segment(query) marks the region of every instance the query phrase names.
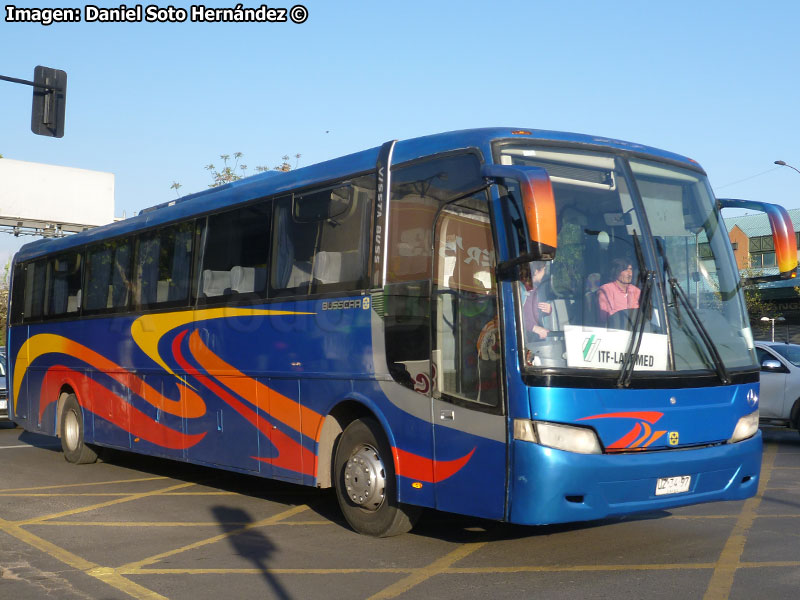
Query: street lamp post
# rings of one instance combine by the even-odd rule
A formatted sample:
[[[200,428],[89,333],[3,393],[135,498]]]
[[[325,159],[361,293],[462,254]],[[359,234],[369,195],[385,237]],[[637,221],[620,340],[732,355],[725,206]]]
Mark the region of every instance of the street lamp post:
[[[763,321],[767,321],[771,322],[771,341],[774,342],[775,340],[775,322],[777,321],[782,322],[786,320],[783,316],[779,316],[774,318],[764,316],[759,320]]]
[[[800,174],[800,170],[799,170],[795,167],[789,164],[782,160],[777,160],[773,162],[775,163],[774,164],[782,166],[785,166],[794,170]]]

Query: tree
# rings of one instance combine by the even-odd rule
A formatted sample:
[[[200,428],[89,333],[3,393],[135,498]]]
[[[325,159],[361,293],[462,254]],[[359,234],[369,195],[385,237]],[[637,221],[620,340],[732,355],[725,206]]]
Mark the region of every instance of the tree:
[[[290,159],[289,155],[284,155],[282,158],[282,163],[273,169],[277,171],[288,172],[293,168],[289,162],[289,158]],[[297,153],[299,154],[295,154],[296,163],[294,168],[297,168],[301,154]]]
[[[248,168],[246,164],[239,164],[239,162],[244,156],[242,152],[236,152],[231,155],[227,154],[219,155],[223,162],[223,166],[220,170],[212,162],[203,168],[211,172],[212,178],[212,182],[209,187],[217,187],[246,177]],[[298,167],[301,153],[294,154],[295,162],[294,168],[289,162],[290,156],[285,154],[282,158],[282,163],[272,170],[287,172]],[[170,188],[176,190],[176,195],[180,195],[178,191],[183,185],[174,180]],[[271,170],[265,166],[256,166],[255,171],[260,173]],[[228,163],[233,159],[233,165]]]
[[[231,159],[231,155],[224,154],[219,156],[223,161],[223,168],[218,170],[214,164],[209,164],[205,168],[211,172],[214,181],[208,187],[217,187],[233,181],[239,180],[246,176],[248,167],[246,164],[239,165],[239,160],[243,158],[243,153],[239,152],[235,152],[232,156],[235,162],[231,165],[227,164]],[[273,169],[277,171],[287,172],[293,169],[292,165],[288,162],[290,157],[286,155],[282,157],[282,163]],[[254,168],[256,172],[263,172],[269,170],[266,166],[258,166]],[[295,154],[296,162],[294,168],[297,168],[301,154]]]
[[[246,175],[247,165],[243,165],[239,166],[239,160],[244,157],[242,152],[236,152],[232,155],[235,161],[232,166],[227,163],[231,159],[231,155],[225,154],[219,156],[223,161],[223,165],[222,169],[218,169],[213,163],[207,165],[205,169],[210,171],[214,181],[208,187],[217,187],[240,179]],[[237,171],[237,169],[241,171],[241,176]]]

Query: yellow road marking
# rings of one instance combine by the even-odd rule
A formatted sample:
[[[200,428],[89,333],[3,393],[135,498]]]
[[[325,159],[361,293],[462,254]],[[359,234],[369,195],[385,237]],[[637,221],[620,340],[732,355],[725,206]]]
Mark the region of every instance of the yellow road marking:
[[[0,492],[0,497],[14,497],[37,498],[64,497],[126,497],[136,495],[133,493],[111,492],[97,492],[75,493],[4,493]]]
[[[97,482],[68,484],[41,486],[33,487],[15,488],[3,490],[0,494],[4,494],[8,492],[18,492],[57,489],[77,487],[92,486],[108,485],[126,483],[134,483],[148,481],[164,480],[168,478],[161,476],[157,476],[156,477],[152,477],[129,479]]]
[[[129,574],[136,573],[138,569],[144,566],[158,561],[164,558],[178,554],[220,541],[251,529],[274,524],[285,519],[310,509],[307,505],[299,505],[268,518],[254,522],[234,530],[172,550],[165,552],[137,561],[129,563],[118,568],[117,572],[124,574]]]
[[[795,568],[800,567],[800,561],[768,561],[764,562],[744,562],[740,563],[740,568],[751,568],[774,567],[793,567]]]
[[[69,510],[58,513],[36,517],[31,519],[14,522],[18,525],[23,525],[38,524],[44,521],[61,518],[90,511],[157,495],[163,492],[182,488],[194,485],[193,483],[183,483],[158,490],[134,494],[121,498],[91,505],[86,507],[82,507]]]
[[[264,568],[210,568],[206,569],[190,568],[183,569],[179,568],[143,568],[135,570],[135,575],[188,575],[211,574],[261,574],[266,573],[282,575],[328,575],[374,573],[385,573],[402,574],[412,572],[414,568],[390,567],[384,568],[332,568],[328,569],[318,568]]]
[[[166,600],[166,598],[150,590],[123,577],[112,569],[102,567],[52,543],[22,528],[18,524],[0,519],[0,529],[10,535],[73,568],[82,571],[131,596],[140,600]]]
[[[131,495],[127,497],[26,520],[13,522],[0,519],[0,529],[5,532],[74,568],[78,569],[99,580],[139,600],[166,600],[165,597],[129,580],[121,575],[116,569],[101,566],[80,557],[22,528],[22,525],[41,524],[49,520],[81,513],[113,505],[153,496],[160,493],[184,488],[194,485],[193,483],[183,483],[158,490]]]
[[[456,562],[466,557],[487,544],[487,542],[478,542],[474,543],[465,544],[432,563],[428,566],[414,571],[407,577],[391,585],[369,598],[368,600],[385,600],[397,597],[423,582],[439,574]]]
[[[45,521],[36,525],[49,526],[78,527],[86,526],[99,527],[130,527],[134,528],[147,527],[218,527],[222,525],[227,526],[237,526],[244,527],[249,524],[245,522],[221,522],[217,521],[209,522],[140,522],[132,521],[124,522],[102,521]],[[273,526],[325,525],[335,525],[334,521],[320,520],[318,521],[305,521],[277,522],[269,525]]]
[[[777,445],[769,445],[764,452],[761,473],[757,495],[745,501],[744,505],[735,525],[723,548],[703,598],[703,600],[727,600],[732,588],[736,571],[740,564],[740,560],[747,539],[747,535],[757,516],[757,511],[772,472],[777,452]]]

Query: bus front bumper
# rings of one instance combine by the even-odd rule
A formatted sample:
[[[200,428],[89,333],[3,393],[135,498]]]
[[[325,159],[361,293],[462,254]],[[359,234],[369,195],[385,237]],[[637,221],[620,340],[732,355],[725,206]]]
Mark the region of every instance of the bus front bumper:
[[[759,430],[754,437],[738,443],[691,449],[619,454],[586,455],[562,451],[523,441],[514,441],[514,457],[510,483],[509,522],[533,525],[593,520],[633,513],[668,509],[691,504],[727,500],[740,500],[755,496],[760,476],[762,449],[762,436]],[[661,495],[656,494],[658,479],[682,477],[691,476],[688,491]]]

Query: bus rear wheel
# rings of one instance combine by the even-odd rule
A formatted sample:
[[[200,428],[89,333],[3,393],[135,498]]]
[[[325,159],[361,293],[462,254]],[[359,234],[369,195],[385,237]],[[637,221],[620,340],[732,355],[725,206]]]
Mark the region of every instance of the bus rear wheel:
[[[87,464],[97,462],[97,453],[85,443],[84,434],[84,424],[82,410],[74,394],[70,394],[65,400],[63,405],[60,431],[62,450],[67,461],[76,464]]]
[[[335,485],[338,502],[346,520],[356,532],[376,537],[389,537],[410,531],[421,512],[422,508],[398,503],[397,498],[397,486],[391,450],[378,423],[373,418],[361,418],[350,423],[340,437],[335,456]]]

